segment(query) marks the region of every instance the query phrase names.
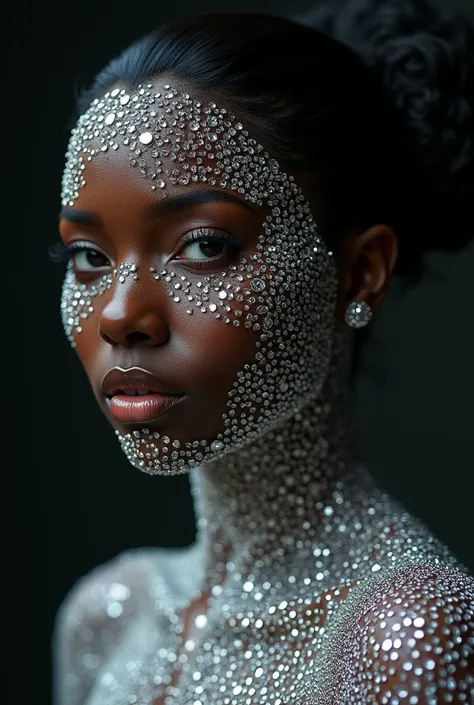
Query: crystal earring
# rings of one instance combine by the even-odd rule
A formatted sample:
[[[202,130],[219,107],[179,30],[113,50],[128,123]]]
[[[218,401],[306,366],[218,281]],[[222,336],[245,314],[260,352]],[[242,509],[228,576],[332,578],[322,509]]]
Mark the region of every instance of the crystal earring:
[[[345,321],[349,327],[356,329],[364,327],[368,324],[372,317],[372,311],[370,305],[363,301],[362,302],[352,301],[347,307],[345,314]]]

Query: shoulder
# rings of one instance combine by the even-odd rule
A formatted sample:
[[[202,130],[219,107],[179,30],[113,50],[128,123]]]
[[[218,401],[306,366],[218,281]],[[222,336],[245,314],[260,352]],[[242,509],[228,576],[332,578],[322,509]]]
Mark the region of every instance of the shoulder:
[[[99,626],[109,620],[119,620],[136,610],[146,595],[153,580],[157,558],[154,552],[137,550],[122,553],[95,568],[77,581],[64,600],[58,612],[57,619],[58,625],[69,631],[79,631],[85,620],[90,628],[92,621]]]
[[[433,565],[413,565],[384,577],[362,591],[357,603],[347,612],[343,628],[338,636],[340,675],[338,686],[340,702],[380,704],[405,702],[420,705],[442,702],[470,703],[474,689],[474,580],[459,569]]]
[[[194,547],[190,549],[169,550],[165,549],[138,549],[126,551],[100,565],[78,580],[66,597],[58,612],[58,622],[65,622],[68,628],[78,629],[85,620],[90,628],[93,621],[99,625],[105,620],[121,621],[120,619],[136,612],[155,596],[161,598],[164,604],[170,594],[178,597],[190,590],[194,579],[193,562]]]
[[[172,550],[151,548],[126,551],[96,568],[77,581],[58,610],[53,638],[55,681],[55,702],[61,705],[83,703],[100,667],[106,662],[112,652],[124,638],[129,626],[137,620],[149,616],[158,622],[160,617],[166,618],[167,608],[172,606],[173,597],[186,592],[186,587],[192,583],[193,549]]]

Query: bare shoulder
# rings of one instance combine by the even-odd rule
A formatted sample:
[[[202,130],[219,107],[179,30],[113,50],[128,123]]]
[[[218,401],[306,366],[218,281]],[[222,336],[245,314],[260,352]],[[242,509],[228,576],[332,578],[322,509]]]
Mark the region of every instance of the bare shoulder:
[[[459,569],[435,564],[410,566],[403,570],[386,576],[364,592],[363,597],[345,621],[343,630],[338,639],[341,649],[339,653],[340,674],[338,702],[382,704],[406,702],[415,705],[430,705],[434,703],[472,703],[474,688],[474,579]]]

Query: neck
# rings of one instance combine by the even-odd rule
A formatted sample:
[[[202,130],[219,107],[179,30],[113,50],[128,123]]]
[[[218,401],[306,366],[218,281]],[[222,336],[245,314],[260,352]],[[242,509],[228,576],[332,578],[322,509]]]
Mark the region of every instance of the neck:
[[[199,534],[207,544],[209,566],[230,561],[234,564],[250,561],[254,567],[256,561],[284,560],[307,546],[314,546],[322,529],[323,520],[327,521],[330,502],[334,503],[335,491],[342,494],[356,466],[358,455],[355,437],[352,395],[349,384],[352,353],[352,337],[343,330],[336,334],[332,363],[320,397],[250,444],[195,471],[192,477],[197,509]]]

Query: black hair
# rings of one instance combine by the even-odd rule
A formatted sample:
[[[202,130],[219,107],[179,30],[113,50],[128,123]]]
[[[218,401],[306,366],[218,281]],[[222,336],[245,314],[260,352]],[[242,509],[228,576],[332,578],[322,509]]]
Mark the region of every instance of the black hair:
[[[418,273],[422,254],[428,248],[458,248],[469,242],[473,227],[473,178],[474,28],[466,18],[438,9],[423,0],[333,0],[296,20],[262,14],[210,14],[168,23],[131,45],[99,73],[90,89],[79,98],[79,113],[115,83],[133,88],[160,74],[184,80],[191,91],[224,101],[286,169],[312,173],[323,209],[318,219],[323,237],[334,240],[349,227],[365,228],[381,221],[393,226],[400,239],[399,273]]]

